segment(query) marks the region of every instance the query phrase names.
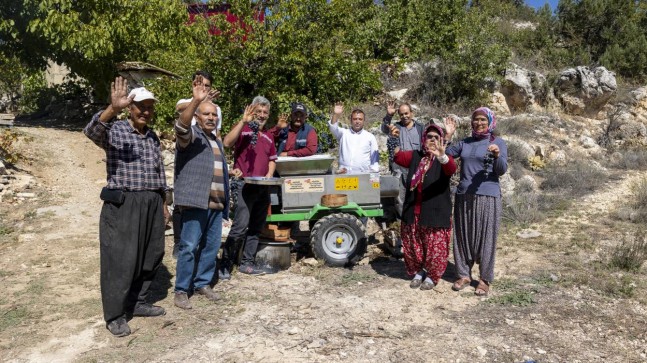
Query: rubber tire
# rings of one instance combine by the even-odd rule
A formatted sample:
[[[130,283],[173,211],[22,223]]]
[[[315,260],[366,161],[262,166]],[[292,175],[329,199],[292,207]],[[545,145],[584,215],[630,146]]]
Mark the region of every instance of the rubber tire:
[[[323,260],[326,265],[333,267],[342,267],[352,265],[358,262],[366,252],[367,242],[366,228],[356,216],[344,213],[336,213],[327,216],[317,221],[311,231],[310,239],[313,255],[319,260]],[[326,235],[330,232],[335,230],[347,234],[351,234],[354,239],[350,246],[344,246],[348,251],[335,255],[328,252],[325,243]],[[340,230],[337,228],[343,226]]]

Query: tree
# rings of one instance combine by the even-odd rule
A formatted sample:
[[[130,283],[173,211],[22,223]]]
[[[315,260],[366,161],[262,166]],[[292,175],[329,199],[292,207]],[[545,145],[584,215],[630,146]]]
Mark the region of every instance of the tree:
[[[23,0],[10,2],[2,7],[3,19],[0,28],[0,38],[8,44],[7,50],[18,57],[27,64],[37,67],[44,68],[48,59],[66,64],[72,73],[88,80],[101,95],[107,95],[108,86],[115,73],[114,64],[127,60],[152,61],[150,54],[156,50],[172,46],[178,39],[181,27],[186,21],[186,9],[180,1],[158,0],[140,0],[118,1],[105,0],[85,1],[63,0]]]

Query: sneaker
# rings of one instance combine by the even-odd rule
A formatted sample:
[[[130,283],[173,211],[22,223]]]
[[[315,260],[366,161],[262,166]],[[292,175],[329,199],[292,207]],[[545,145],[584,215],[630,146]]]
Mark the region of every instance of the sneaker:
[[[175,292],[174,301],[175,306],[176,306],[182,309],[192,309],[192,306],[188,298],[188,297],[187,293],[181,292]]]
[[[195,289],[195,293],[199,295],[202,295],[206,297],[210,300],[212,301],[216,301],[221,299],[220,295],[207,286]]]
[[[131,334],[131,331],[125,317],[120,317],[111,321],[106,324],[107,329],[115,336],[119,337],[123,337]]]
[[[425,280],[420,286],[420,290],[432,290],[435,286],[435,284],[429,279],[425,279]]]
[[[242,273],[252,275],[261,275],[265,274],[265,271],[257,266],[253,264],[249,263],[244,263],[246,264],[241,264],[239,267],[239,271]]]
[[[422,278],[415,278],[411,280],[410,284],[410,288],[415,289],[421,287],[422,283]]]
[[[145,317],[149,317],[160,316],[165,315],[165,309],[159,306],[154,305],[146,303],[138,303],[135,307],[132,316]]]

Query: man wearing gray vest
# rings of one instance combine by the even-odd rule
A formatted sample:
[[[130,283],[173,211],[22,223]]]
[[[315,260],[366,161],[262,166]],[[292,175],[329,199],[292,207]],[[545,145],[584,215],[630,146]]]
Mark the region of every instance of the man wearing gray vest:
[[[174,304],[183,309],[192,309],[188,296],[192,293],[203,295],[210,300],[215,301],[220,298],[210,287],[216,268],[216,257],[221,244],[222,226],[223,219],[228,219],[229,191],[227,166],[221,141],[212,133],[218,124],[218,115],[216,105],[206,100],[210,91],[203,82],[202,76],[197,76],[193,82],[193,98],[181,114],[175,126],[176,138],[175,186],[174,197],[176,206],[181,209],[182,224],[177,264]],[[191,121],[195,114],[198,123],[192,126]]]
[[[399,106],[398,111],[400,121],[393,124],[391,122],[396,110],[394,102],[387,102],[387,113],[382,122],[381,129],[385,134],[390,135],[393,128],[399,129],[399,143],[401,151],[417,150],[421,150],[421,137],[423,134],[423,125],[415,120],[410,104],[404,102]],[[400,166],[393,162],[390,165],[393,175],[400,178],[400,190],[396,206],[398,216],[402,216],[402,208],[406,191],[405,182],[407,179],[408,169]]]

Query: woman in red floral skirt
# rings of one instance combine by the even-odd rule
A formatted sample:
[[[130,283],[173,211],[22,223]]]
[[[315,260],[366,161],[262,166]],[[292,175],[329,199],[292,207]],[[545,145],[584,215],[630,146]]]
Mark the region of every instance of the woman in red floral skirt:
[[[402,151],[396,146],[394,160],[398,165],[409,168],[409,175],[406,182],[407,188],[402,215],[401,234],[406,272],[410,276],[414,276],[409,287],[430,290],[438,283],[446,268],[449,254],[449,246],[451,235],[451,203],[449,182],[451,176],[457,171],[456,163],[452,157],[445,154],[444,133],[442,128],[434,124],[429,124],[422,135],[422,150]],[[392,129],[391,136],[397,137],[397,129]]]

